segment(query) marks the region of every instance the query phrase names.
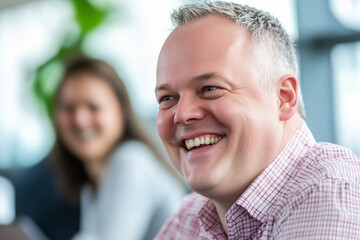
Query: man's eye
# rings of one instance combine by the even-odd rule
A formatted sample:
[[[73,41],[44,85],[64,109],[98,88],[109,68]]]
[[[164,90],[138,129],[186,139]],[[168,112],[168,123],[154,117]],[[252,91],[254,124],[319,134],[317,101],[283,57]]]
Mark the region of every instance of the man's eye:
[[[169,109],[170,108],[176,104],[176,98],[173,96],[164,96],[159,99],[159,108],[165,110],[165,109]]]
[[[224,89],[216,86],[206,86],[202,88],[200,92],[200,96],[205,99],[215,99],[221,96],[225,93]]]
[[[203,88],[202,91],[203,92],[210,92],[210,91],[218,89],[217,87],[213,86],[207,86]]]
[[[163,96],[165,97],[161,97],[159,102],[162,103],[160,102],[164,102],[172,100],[174,98],[171,96]]]

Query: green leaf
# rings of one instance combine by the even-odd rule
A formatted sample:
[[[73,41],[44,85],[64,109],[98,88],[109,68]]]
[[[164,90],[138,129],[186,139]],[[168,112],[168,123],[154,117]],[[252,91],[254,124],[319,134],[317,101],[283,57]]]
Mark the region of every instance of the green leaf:
[[[100,9],[91,4],[86,0],[73,0],[73,2],[75,9],[75,18],[78,23],[82,33],[85,34],[93,30],[103,23],[103,22],[110,11],[109,9]]]

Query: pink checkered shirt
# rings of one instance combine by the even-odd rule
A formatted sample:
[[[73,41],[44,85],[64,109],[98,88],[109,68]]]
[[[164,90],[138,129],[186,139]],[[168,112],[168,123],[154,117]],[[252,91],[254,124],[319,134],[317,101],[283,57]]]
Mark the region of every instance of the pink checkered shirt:
[[[305,122],[303,122],[291,140],[279,155],[254,181],[227,212],[226,217],[228,229],[228,238],[224,233],[214,205],[209,199],[194,193],[189,194],[184,200],[180,209],[162,228],[155,239],[159,240],[224,239],[273,239],[277,240],[308,239],[347,239],[360,239],[360,160],[349,150],[339,146],[327,143],[316,143]]]

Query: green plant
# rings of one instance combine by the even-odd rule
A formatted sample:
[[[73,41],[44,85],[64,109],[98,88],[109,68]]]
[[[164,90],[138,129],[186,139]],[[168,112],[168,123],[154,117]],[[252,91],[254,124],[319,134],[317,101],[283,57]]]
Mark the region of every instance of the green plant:
[[[63,40],[56,53],[37,68],[36,67],[33,88],[36,97],[45,108],[47,116],[51,119],[52,117],[53,103],[53,97],[62,74],[66,62],[74,58],[89,55],[83,49],[83,44],[86,37],[101,25],[104,24],[111,11],[110,7],[101,8],[93,4],[87,0],[68,0],[74,10],[74,18],[73,20],[77,26],[78,30],[78,34],[71,33],[70,29],[63,39]]]

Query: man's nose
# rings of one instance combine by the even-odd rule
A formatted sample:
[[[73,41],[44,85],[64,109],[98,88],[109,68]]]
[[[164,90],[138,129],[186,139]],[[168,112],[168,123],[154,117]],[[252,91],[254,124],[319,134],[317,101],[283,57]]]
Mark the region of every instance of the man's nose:
[[[174,117],[174,123],[177,124],[184,124],[182,125],[190,124],[194,121],[203,119],[205,115],[205,113],[201,105],[201,103],[200,99],[193,98],[189,97],[180,97],[179,102],[178,100],[176,111]]]

